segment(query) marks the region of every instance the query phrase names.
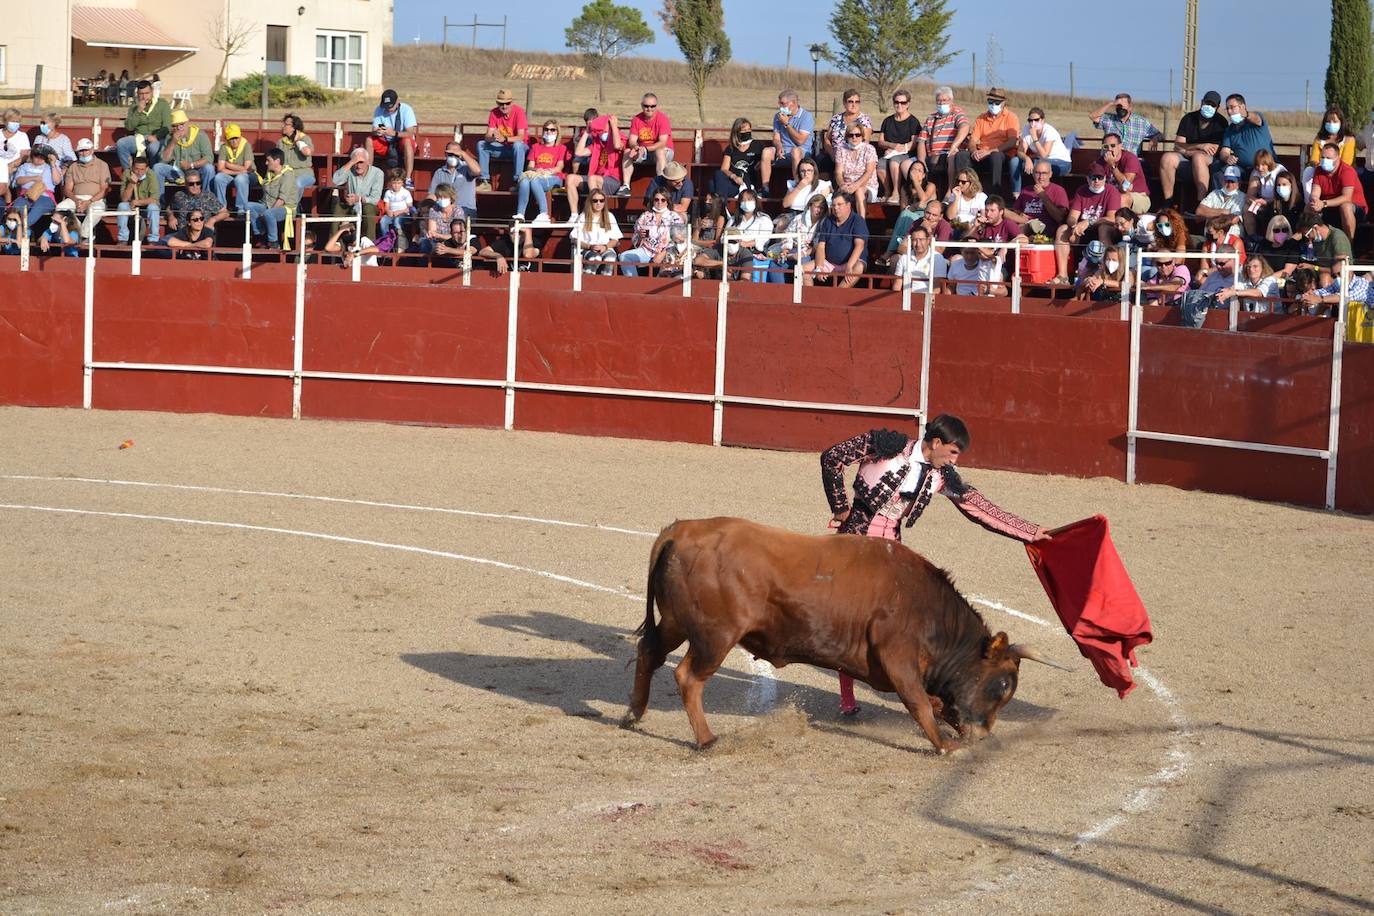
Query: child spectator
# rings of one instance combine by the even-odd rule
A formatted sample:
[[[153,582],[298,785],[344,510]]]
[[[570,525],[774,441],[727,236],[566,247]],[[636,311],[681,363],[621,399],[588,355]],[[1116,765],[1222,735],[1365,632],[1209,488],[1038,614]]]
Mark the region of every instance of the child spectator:
[[[414,213],[414,197],[406,187],[406,175],[403,169],[393,168],[388,174],[388,188],[383,195],[383,215],[379,222],[381,235],[386,235],[394,226],[400,234],[404,232],[404,220]]]

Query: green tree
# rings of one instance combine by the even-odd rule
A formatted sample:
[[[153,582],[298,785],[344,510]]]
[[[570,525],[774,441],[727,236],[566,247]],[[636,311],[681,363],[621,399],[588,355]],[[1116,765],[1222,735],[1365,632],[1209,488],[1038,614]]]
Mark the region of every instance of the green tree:
[[[879,110],[886,112],[890,93],[915,75],[932,73],[953,59],[954,54],[946,52],[948,26],[954,13],[945,9],[946,0],[839,0],[828,25],[838,47],[828,51],[827,58],[841,70],[856,77],[876,91]]]
[[[653,33],[638,10],[632,7],[615,5],[611,0],[591,0],[583,8],[580,14],[565,31],[565,40],[568,48],[583,54],[588,66],[598,74],[598,101],[604,103],[604,72],[614,60],[636,48],[653,42]]]
[[[724,29],[723,0],[665,0],[659,15],[668,34],[673,35],[686,61],[697,101],[700,123],[705,124],[704,99],[709,76],[730,60],[731,46]]]
[[[1331,0],[1332,15],[1329,60],[1325,81],[1326,105],[1341,108],[1351,129],[1357,130],[1370,112],[1374,99],[1374,50],[1371,45],[1371,13],[1370,0]]]

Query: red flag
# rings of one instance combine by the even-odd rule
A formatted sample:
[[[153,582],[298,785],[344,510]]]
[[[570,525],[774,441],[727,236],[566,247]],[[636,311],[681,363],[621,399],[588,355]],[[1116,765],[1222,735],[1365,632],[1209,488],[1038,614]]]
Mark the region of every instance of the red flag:
[[[1149,617],[1110,538],[1107,519],[1099,514],[1052,531],[1053,539],[1025,545],[1029,558],[1065,628],[1094,667],[1103,683],[1117,690],[1122,699],[1135,687],[1130,668],[1136,666],[1135,648],[1153,641]]]

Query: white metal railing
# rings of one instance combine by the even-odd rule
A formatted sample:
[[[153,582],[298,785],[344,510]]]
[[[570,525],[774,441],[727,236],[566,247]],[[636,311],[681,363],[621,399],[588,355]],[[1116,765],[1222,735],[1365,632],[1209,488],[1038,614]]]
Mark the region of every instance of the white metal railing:
[[[722,233],[721,243],[722,275],[720,294],[722,298],[727,295],[731,268],[729,261],[729,243],[747,240],[770,242],[775,240],[792,241],[797,261],[793,268],[793,304],[800,304],[802,300],[802,251],[804,244],[804,232],[799,228],[792,231],[761,233],[738,233],[727,230]],[[769,272],[768,267],[749,267],[750,272],[758,270]],[[787,269],[779,267],[780,271]]]
[[[1023,284],[1021,264],[1021,251],[1054,251],[1054,245],[1013,242],[996,242],[972,240],[940,242],[932,238],[931,249],[932,254],[938,253],[942,250],[981,249],[991,248],[1003,252],[1011,252],[1014,264],[1009,288],[1012,314],[1020,314]],[[938,278],[929,275],[925,291],[927,306],[931,302],[935,293],[936,279],[949,279],[948,277]],[[1122,284],[1127,287],[1130,282],[1129,266]],[[1004,281],[1000,278],[978,283],[1000,283]],[[998,269],[1001,273],[1001,264]]]
[[[1126,483],[1135,484],[1137,441],[1146,440],[1230,448],[1324,459],[1328,465],[1325,498],[1326,509],[1334,508],[1340,407],[1340,365],[1345,323],[1339,319],[1333,332],[1331,384],[1326,449],[1279,445],[1270,443],[1196,436],[1139,429],[1138,417],[1140,389],[1140,343],[1142,334],[1143,314],[1140,285],[1137,285],[1135,300],[1131,310]],[[1239,252],[1215,253],[1137,252],[1137,261],[1141,266],[1148,259],[1234,259],[1237,265],[1233,270],[1233,289],[1239,281]],[[1233,296],[1230,301],[1230,331],[1238,328],[1238,299]],[[1343,314],[1348,270],[1342,272],[1342,294],[1338,311]]]

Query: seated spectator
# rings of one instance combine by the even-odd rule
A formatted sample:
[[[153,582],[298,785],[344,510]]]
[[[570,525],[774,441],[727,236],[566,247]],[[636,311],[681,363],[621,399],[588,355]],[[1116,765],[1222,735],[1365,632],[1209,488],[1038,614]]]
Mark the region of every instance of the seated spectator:
[[[77,159],[71,139],[61,129],[62,116],[56,112],[51,112],[39,120],[39,135],[35,140],[55,152],[57,160],[56,166],[64,170]],[[60,183],[61,179],[60,174],[54,174],[55,179]]]
[[[81,223],[71,206],[68,200],[58,204],[58,210],[50,219],[46,229],[39,238],[38,244],[41,254],[59,253],[64,257],[80,257],[82,240]]]
[[[1149,189],[1140,160],[1134,153],[1125,148],[1123,139],[1118,134],[1110,133],[1103,140],[1099,161],[1108,168],[1108,182],[1120,192],[1123,206],[1127,206],[1139,213],[1150,212]]]
[[[94,143],[89,139],[83,139],[77,142],[77,161],[65,170],[62,186],[64,198],[74,203],[75,213],[83,222],[84,234],[90,238],[107,207],[105,199],[109,191],[112,178],[108,165],[94,155]]]
[[[143,224],[149,243],[156,244],[160,234],[160,201],[162,193],[161,183],[150,167],[146,156],[134,156],[129,168],[122,176],[119,211],[126,214],[138,209],[144,216]],[[122,244],[130,240],[129,216],[123,216],[118,219],[118,241]]]
[[[799,264],[812,258],[815,233],[829,213],[828,197],[815,193],[808,203],[807,207],[793,218],[787,227],[788,231],[800,236],[801,244],[799,250],[792,237],[776,241],[769,247],[775,261]]]
[[[861,109],[861,95],[857,89],[850,88],[843,91],[844,106],[842,110],[831,118],[827,132],[822,137],[822,148],[817,159],[821,162],[822,172],[828,172],[836,160],[836,151],[844,146],[851,127],[856,127],[862,135],[863,141],[867,143],[873,132],[872,120]]]
[[[1021,227],[1024,234],[1030,235],[1026,230],[1027,224],[1037,220],[1044,226],[1040,233],[1053,240],[1059,227],[1067,217],[1069,209],[1069,199],[1065,190],[1053,181],[1053,165],[1048,161],[1042,159],[1034,162],[1032,169],[1033,186],[1020,192],[1006,217]]]
[[[687,261],[691,248],[689,240],[690,236],[689,227],[685,224],[672,226],[670,230],[670,241],[665,255],[660,264],[658,273],[659,277],[681,277],[687,266]],[[692,253],[693,263],[696,255]]]
[[[1103,246],[1099,249],[1094,248],[1103,244],[1095,241],[1089,245],[1088,259],[1092,262],[1091,268],[1080,271],[1074,299],[1082,301],[1096,301],[1119,302],[1127,274],[1128,259],[1116,248]]]
[[[730,215],[724,199],[713,192],[707,192],[704,212],[694,225],[693,242],[704,253],[713,251],[715,263],[710,266],[719,267],[723,257],[722,238]]]
[[[331,178],[331,184],[338,190],[332,211],[335,216],[362,214],[364,236],[376,237],[379,204],[382,198],[384,178],[380,169],[369,164],[367,152],[358,147],[352,153],[347,163],[335,171]]]
[[[135,86],[135,100],[129,109],[125,121],[126,135],[116,142],[116,152],[122,168],[122,174],[127,173],[135,156],[142,155],[151,162],[161,162],[160,154],[171,128],[171,109],[165,100],[155,99],[153,86],[148,80],[140,80]]]
[[[1085,186],[1079,189],[1070,200],[1067,218],[1055,235],[1056,276],[1049,281],[1051,285],[1067,285],[1069,281],[1067,276],[1070,247],[1094,237],[1106,244],[1113,241],[1112,236],[1115,229],[1114,214],[1122,205],[1121,196],[1116,188],[1108,184],[1108,167],[1099,160],[1090,167]]]
[[[1191,274],[1183,260],[1173,257],[1171,251],[1170,256],[1154,258],[1155,274],[1149,281],[1142,280],[1140,287],[1142,294],[1142,302],[1146,304],[1171,305],[1181,305],[1183,294],[1191,283]]]
[[[445,230],[443,237],[436,239],[432,247],[432,253],[435,257],[451,259],[460,261],[466,257],[476,254],[476,248],[472,245],[466,218],[459,217],[450,220]],[[474,169],[474,176],[478,171]]]
[[[820,180],[818,166],[814,159],[806,157],[793,169],[796,177],[787,181],[787,191],[783,198],[784,212],[774,221],[775,231],[783,231],[793,219],[806,211],[812,198],[820,194],[827,203],[833,191],[832,182]]]
[[[5,110],[3,116],[3,125],[0,125],[0,163],[9,175],[13,175],[18,166],[28,159],[31,145],[28,135],[22,130],[21,115],[17,108],[10,107]]]
[[[1322,154],[1316,173],[1312,178],[1307,208],[1327,222],[1334,225],[1338,223],[1348,238],[1355,238],[1356,223],[1364,222],[1367,206],[1362,185],[1353,167],[1342,160],[1340,146],[1333,141],[1323,145]]]
[[[205,223],[205,228],[213,229],[215,225],[227,218],[230,213],[220,205],[218,198],[204,185],[201,174],[194,172],[186,176],[185,186],[173,194],[171,202],[166,211],[167,228],[169,232],[174,232],[183,226],[189,214],[194,210],[201,210]]]
[[[476,189],[476,180],[480,174],[479,162],[456,141],[449,141],[445,148],[445,164],[433,173],[428,193],[428,199],[437,199],[442,188],[449,202],[443,206],[446,212],[454,203],[469,220],[477,216]]]
[[[1289,264],[1298,263],[1301,259],[1301,241],[1295,236],[1289,219],[1281,214],[1271,217],[1267,225],[1262,239],[1255,252],[1276,269],[1284,268]]]
[[[1278,310],[1273,307],[1280,304],[1281,292],[1278,281],[1278,275],[1271,272],[1263,257],[1253,256],[1246,261],[1243,277],[1233,286],[1224,286],[1216,292],[1216,296],[1219,306],[1229,308],[1230,299],[1234,298],[1240,301],[1240,307],[1247,312],[1267,313]]]
[[[591,123],[600,117],[596,108],[587,108],[583,114],[584,126],[574,132],[574,137],[572,145],[572,157],[566,174],[570,176],[576,174],[586,176],[590,158],[587,152],[594,137],[590,129]]]
[[[930,231],[925,225],[916,222],[905,239],[901,241],[901,254],[893,261],[892,272],[896,279],[893,287],[901,292],[909,276],[913,293],[926,293],[936,281],[946,278],[948,274],[948,263],[944,257],[933,249]]]
[[[282,134],[277,147],[283,152],[285,167],[291,171],[300,191],[317,184],[313,166],[313,144],[311,138],[305,133],[303,120],[295,114],[286,114],[282,122]]]
[[[986,255],[982,250],[974,248],[963,248],[948,264],[947,275],[953,286],[953,294],[965,296],[983,296],[1006,295],[1005,288],[996,282],[1000,277],[997,271],[997,263],[995,259]]]
[[[235,190],[235,205],[238,213],[245,213],[249,202],[251,189],[260,184],[255,168],[255,160],[249,143],[243,139],[241,128],[238,124],[230,123],[223,127],[224,142],[217,153],[215,167],[217,172],[212,179],[211,187],[222,208],[228,208],[227,189],[232,185]]]
[[[454,187],[448,184],[440,184],[432,187],[433,198],[424,219],[424,227],[420,234],[417,246],[422,253],[434,253],[442,243],[450,239],[451,225],[455,219],[471,218],[472,214],[467,213],[456,201],[457,193]],[[478,171],[474,168],[471,175],[476,175]]]
[[[394,228],[374,241],[366,236],[355,240],[355,231],[352,223],[341,223],[327,242],[325,248],[326,253],[342,254],[340,267],[351,268],[354,261],[361,258],[363,267],[375,267],[379,265],[378,256],[394,253],[398,242],[398,236]]]
[[[534,220],[535,224],[546,224],[550,222],[549,208],[552,189],[563,186],[565,169],[570,156],[568,147],[559,141],[559,132],[557,122],[551,119],[544,122],[539,137],[530,136],[527,164],[531,167],[518,176],[518,189],[515,215],[516,219],[524,219],[532,192],[534,196],[538,212]]]
[[[773,135],[775,161],[788,161],[794,177],[798,177],[798,167],[803,160],[809,158],[815,163],[813,152],[817,151],[814,143],[815,119],[812,113],[802,108],[796,90],[786,89],[778,95],[779,110],[774,116]]]
[[[1021,163],[1020,170],[1023,175],[1031,173],[1036,163],[1043,161],[1049,165],[1054,176],[1066,176],[1072,169],[1070,152],[1057,129],[1048,123],[1042,108],[1037,106],[1029,109],[1025,127],[1017,143],[1017,155]]]
[[[24,238],[28,236],[26,225],[18,212],[9,210],[5,215],[0,234],[0,254],[9,255],[17,255],[21,253],[21,244]]]
[[[970,241],[980,241],[1000,244],[1018,241],[1027,242],[1026,238],[1019,230],[1018,224],[1006,217],[1005,201],[998,195],[989,196],[983,209],[978,213],[966,237]]]
[[[1239,254],[1240,262],[1243,266],[1247,256],[1247,252],[1239,222],[1235,217],[1223,214],[1209,219],[1205,226],[1205,236],[1200,251],[1208,253],[1216,252],[1226,245]],[[1205,261],[1193,280],[1201,280],[1205,275],[1207,270]]]
[[[911,96],[907,90],[898,88],[891,97],[895,112],[882,122],[878,135],[874,137],[873,144],[881,153],[881,165],[878,170],[879,181],[885,190],[885,198],[888,203],[898,203],[904,163],[914,160],[915,149],[920,133],[920,120],[912,113],[910,104]]]
[[[193,208],[186,214],[183,222],[167,240],[167,246],[176,251],[177,256],[194,260],[208,259],[215,243],[215,233],[207,224],[207,217],[200,208]]]
[[[1337,148],[1337,159],[1353,169],[1357,143],[1340,108],[1333,106],[1326,110],[1311,147],[1307,163],[1302,172],[1302,180],[1305,192],[1311,197],[1311,186],[1313,177],[1322,163],[1323,157],[1329,155],[1325,148],[1328,144],[1334,144]]]
[[[20,163],[11,173],[10,184],[14,199],[10,209],[23,214],[30,234],[37,236],[36,224],[45,219],[55,210],[56,202],[55,190],[56,185],[48,159],[55,158],[46,147],[36,147],[35,154]]]
[[[1184,114],[1179,123],[1172,150],[1164,153],[1160,162],[1160,177],[1163,196],[1166,202],[1175,202],[1175,184],[1177,172],[1185,159],[1191,164],[1197,199],[1201,200],[1206,195],[1211,183],[1212,167],[1223,141],[1227,123],[1226,118],[1217,111],[1222,99],[1215,90],[1204,93],[1199,109]]]
[[[726,264],[732,268],[748,267],[754,262],[756,254],[764,257],[770,241],[768,237],[773,232],[771,219],[758,209],[757,195],[751,190],[745,189],[740,193],[737,211],[727,231]],[[733,280],[738,274],[732,274]]]
[[[1240,186],[1242,171],[1239,166],[1228,166],[1223,169],[1221,186],[1208,194],[1197,207],[1197,215],[1209,218],[1220,216],[1239,217],[1244,209],[1246,201],[1245,195]]]
[[[957,234],[961,236],[966,234],[978,214],[983,208],[987,199],[976,172],[970,169],[960,169],[954,186],[946,196],[945,201],[947,218]]]
[[[937,182],[944,179],[946,188],[954,189],[957,152],[961,149],[970,132],[971,126],[963,110],[953,104],[953,90],[947,86],[941,86],[935,90],[935,111],[925,119],[917,146],[917,157],[925,161],[929,175]]]
[[[813,262],[803,276],[804,284],[811,285],[817,282],[829,282],[839,276],[837,285],[846,288],[854,286],[865,269],[869,236],[867,224],[856,212],[854,196],[850,192],[839,191],[832,196],[831,213],[822,221],[815,234]]]
[[[1224,306],[1218,297],[1220,292],[1235,285],[1236,279],[1236,260],[1232,257],[1224,257],[1237,253],[1231,245],[1220,245],[1215,252],[1219,256],[1206,263],[1206,271],[1196,289],[1184,291],[1182,301],[1183,312],[1181,322],[1182,326],[1198,328],[1204,325],[1206,311]]]
[[[509,262],[515,259],[515,243],[513,239],[513,231],[502,225],[498,225],[492,228],[486,244],[477,251],[476,258],[491,262],[494,275],[505,275],[509,270]],[[529,269],[532,261],[539,256],[539,249],[532,243],[532,229],[525,227],[520,231],[521,249],[521,260],[518,270],[525,271]]]
[[[263,183],[263,196],[261,202],[248,202],[248,225],[249,237],[264,237],[268,248],[278,247],[278,222],[285,222],[290,233],[296,209],[299,203],[300,189],[293,173],[285,164],[286,154],[281,148],[274,148],[265,155],[266,177]],[[357,150],[352,161],[366,169],[377,170],[368,166]],[[337,202],[335,208],[336,215],[344,215]],[[374,206],[372,225],[375,225],[376,210]]]
[[[685,167],[675,161],[668,161],[661,174],[656,176],[651,181],[645,199],[645,207],[649,206],[653,196],[661,191],[669,196],[671,209],[687,217],[695,195],[695,189]]]
[[[476,190],[480,192],[491,191],[490,172],[490,160],[510,160],[513,164],[513,175],[518,178],[524,171],[527,146],[523,139],[529,131],[527,117],[523,108],[515,104],[509,89],[498,90],[495,107],[490,110],[485,138],[478,143],[478,155],[481,175]],[[617,152],[622,148],[617,127],[615,131]],[[619,175],[618,160],[612,174]]]
[[[1274,154],[1272,138],[1266,122],[1261,112],[1250,112],[1243,96],[1234,92],[1226,98],[1226,108],[1228,123],[1218,155],[1213,165],[1214,174],[1224,166],[1238,165],[1244,171],[1253,168],[1255,156],[1262,148]]]
[[[574,157],[587,156],[587,175],[570,175],[566,180],[566,190],[571,213],[579,212],[579,189],[584,186],[590,191],[600,191],[609,196],[615,195],[619,187],[620,172],[619,163],[623,142],[616,119],[612,114],[595,116],[580,138],[574,151]]]
[[[1243,217],[1246,234],[1252,236],[1256,234],[1256,227],[1265,224],[1272,215],[1275,192],[1275,185],[1279,176],[1286,172],[1285,166],[1275,161],[1272,155],[1266,150],[1261,150],[1256,155],[1254,168],[1251,173],[1246,192],[1246,204]]]
[[[659,264],[665,259],[671,239],[671,227],[686,224],[682,216],[671,209],[669,196],[662,191],[651,197],[650,206],[636,221],[631,240],[632,248],[621,255],[621,271],[624,276],[634,277],[639,275],[639,265],[648,263]]]
[[[404,237],[407,219],[415,213],[415,203],[412,194],[406,188],[405,174],[402,169],[396,168],[387,173],[387,189],[383,194],[380,210],[379,228],[382,235],[386,234],[394,227],[400,235]]]
[[[1188,249],[1189,236],[1183,215],[1178,209],[1170,207],[1160,211],[1151,225],[1153,249],[1157,251],[1168,251],[1184,254]]]
[[[891,236],[886,250],[883,255],[871,258],[873,266],[881,266],[890,262],[901,246],[906,244],[911,229],[915,226],[923,223],[927,204],[921,203],[913,193],[911,202],[899,212],[892,226]]]
[[[1302,244],[1301,255],[1304,262],[1329,268],[1335,275],[1339,275],[1344,264],[1350,261],[1352,254],[1350,238],[1342,230],[1322,221],[1316,213],[1309,211],[1303,215],[1295,230]],[[1290,274],[1295,265],[1291,263],[1284,268]]]
[[[933,200],[927,203],[924,216],[921,221],[926,227],[930,233],[934,242],[948,242],[953,238],[954,232],[953,226],[944,218],[945,212],[945,205],[940,200]]]
[[[1106,103],[1090,115],[1094,127],[1099,128],[1103,133],[1104,143],[1108,135],[1114,134],[1120,139],[1123,149],[1137,156],[1145,142],[1159,139],[1163,134],[1146,118],[1133,112],[1133,101],[1128,93],[1119,93],[1112,102]]]
[[[667,164],[674,156],[670,121],[667,115],[660,110],[657,96],[647,92],[641,99],[641,111],[631,118],[627,145],[622,156],[622,196],[629,197],[633,170],[636,164],[653,161],[655,176],[662,175]]]
[[[1292,224],[1296,224],[1306,208],[1306,199],[1297,177],[1285,170],[1274,177],[1274,196],[1270,202],[1268,210],[1261,214],[1261,220],[1267,215],[1270,220],[1275,216],[1283,216]]]
[[[743,189],[751,189],[766,196],[771,177],[774,148],[764,141],[753,139],[751,122],[746,118],[737,118],[732,125],[728,143],[723,154],[721,167],[714,176],[712,190],[723,198],[730,199],[737,197]]]
[[[858,216],[865,220],[867,203],[877,202],[879,191],[877,175],[878,161],[874,147],[864,139],[864,135],[858,125],[851,125],[847,130],[844,144],[834,148],[834,183],[839,190],[851,193],[856,199]]]
[[[931,202],[938,199],[938,189],[935,183],[930,180],[928,170],[924,160],[912,157],[904,165],[902,171],[902,181],[899,187],[901,200],[904,207],[922,209]]]
[[[370,165],[379,161],[380,167],[387,170],[403,169],[403,189],[414,190],[413,177],[418,121],[412,106],[399,100],[398,93],[392,89],[385,89],[372,115],[373,135],[372,142],[362,147],[371,154],[368,161]]]
[[[996,190],[1001,188],[1004,169],[1008,173],[1012,195],[1019,194],[1022,186],[1021,159],[1015,154],[1021,131],[1019,120],[1013,111],[1006,107],[1006,90],[994,87],[987,93],[986,110],[974,119],[967,147],[956,155],[956,168],[974,170],[987,179],[989,186]]]
[[[170,185],[182,183],[186,176],[194,172],[200,175],[203,187],[209,188],[214,177],[214,154],[209,136],[196,125],[190,124],[187,113],[179,109],[171,114],[171,126],[167,139],[162,145],[158,156],[159,160],[153,167],[165,190]]]

